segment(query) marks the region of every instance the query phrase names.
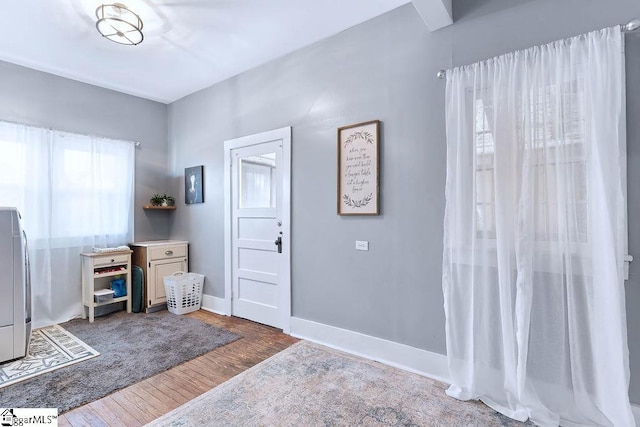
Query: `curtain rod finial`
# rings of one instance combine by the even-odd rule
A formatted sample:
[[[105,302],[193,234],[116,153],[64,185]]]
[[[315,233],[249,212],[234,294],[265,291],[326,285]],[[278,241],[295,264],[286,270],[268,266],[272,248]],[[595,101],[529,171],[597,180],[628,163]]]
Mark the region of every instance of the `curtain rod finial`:
[[[439,70],[436,75],[439,79],[442,79],[446,77],[446,71],[444,70]]]
[[[634,31],[639,28],[640,28],[640,19],[636,18],[635,18],[623,25],[622,28],[625,31]]]

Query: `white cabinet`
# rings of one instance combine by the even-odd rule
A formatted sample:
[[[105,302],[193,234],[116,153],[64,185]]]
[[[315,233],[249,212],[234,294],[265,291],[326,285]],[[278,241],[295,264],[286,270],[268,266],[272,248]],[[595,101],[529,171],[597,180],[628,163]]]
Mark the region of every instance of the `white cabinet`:
[[[161,241],[135,242],[129,245],[133,251],[133,265],[140,266],[143,270],[143,298],[147,312],[151,307],[159,306],[166,303],[166,297],[163,278],[172,274],[178,271],[188,271],[188,242],[184,241],[163,240]]]
[[[85,311],[84,306],[88,307],[89,321],[93,323],[95,308],[102,305],[126,301],[127,312],[131,314],[131,250],[128,251],[123,251],[103,253],[84,253],[80,254],[82,258],[82,299],[83,303],[82,316],[83,320],[87,317]],[[97,302],[95,296],[95,292],[110,288],[111,280],[117,276],[122,276],[126,284],[126,295],[122,297],[112,298],[102,302]]]

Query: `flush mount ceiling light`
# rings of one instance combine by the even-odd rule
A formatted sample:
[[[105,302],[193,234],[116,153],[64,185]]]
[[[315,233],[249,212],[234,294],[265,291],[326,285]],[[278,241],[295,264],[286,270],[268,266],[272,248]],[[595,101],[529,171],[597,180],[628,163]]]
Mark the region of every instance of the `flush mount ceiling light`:
[[[96,27],[99,33],[104,37],[116,43],[127,45],[136,45],[142,42],[144,38],[142,31],[143,25],[142,21],[138,15],[127,8],[124,4],[118,3],[112,4],[103,4],[96,9],[96,16],[98,19],[96,23]]]

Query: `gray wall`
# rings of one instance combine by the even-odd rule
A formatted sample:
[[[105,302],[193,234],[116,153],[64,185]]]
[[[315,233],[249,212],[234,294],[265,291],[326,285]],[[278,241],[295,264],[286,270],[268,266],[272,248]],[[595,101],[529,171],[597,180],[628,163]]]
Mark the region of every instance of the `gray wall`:
[[[626,285],[628,337],[632,377],[630,395],[633,402],[640,404],[640,223],[637,219],[640,212],[640,160],[640,100],[640,32],[626,36],[627,109],[627,165],[628,199],[629,253],[635,256],[635,261],[630,264],[629,279]]]
[[[169,106],[169,151],[172,188],[180,202],[170,236],[191,241],[191,269],[207,275],[206,294],[224,297],[223,206],[223,141],[288,125],[293,126],[292,207],[292,275],[293,315],[440,353],[445,353],[443,301],[441,286],[442,223],[444,207],[445,154],[444,115],[444,81],[435,78],[436,70],[469,63],[514,50],[521,49],[623,22],[640,15],[640,4],[635,0],[602,1],[598,0],[459,0],[454,2],[455,25],[430,34],[410,4],[321,42],[179,100]],[[382,120],[381,161],[381,215],[377,217],[340,217],[335,214],[336,182],[336,127],[372,119]],[[632,378],[631,399],[640,403],[640,320],[631,307],[640,302],[640,261],[632,266],[628,298]],[[184,206],[183,168],[204,163],[206,203]],[[634,164],[640,155],[640,127],[634,126],[640,107],[630,95],[629,129],[630,184],[635,176]],[[628,61],[629,94],[640,95],[638,57]],[[630,185],[630,217],[640,202],[640,189]],[[631,223],[631,254],[640,244],[640,227]],[[640,42],[635,34],[629,37],[628,51],[640,53]],[[369,252],[355,252],[354,240],[369,240]]]
[[[142,205],[147,203],[151,195],[156,192],[164,193],[167,189],[167,109],[166,105],[67,79],[0,61],[0,120],[12,121],[71,132],[142,142],[142,148],[136,151],[135,172],[136,176],[135,197],[135,223],[134,228],[136,240],[168,238],[171,212],[147,212],[142,210]]]
[[[184,167],[204,163],[206,200],[203,205],[179,206],[171,236],[190,240],[190,268],[207,276],[206,294],[224,297],[223,231],[223,142],[228,139],[290,125],[293,129],[292,168],[292,279],[293,315],[439,352],[445,352],[443,303],[440,280],[445,150],[442,99],[443,82],[433,77],[439,68],[448,64],[448,43],[439,33],[430,34],[411,5],[171,104],[169,108],[169,141],[176,192],[180,191]],[[336,127],[374,119],[382,121],[381,160],[381,215],[377,217],[341,217],[336,214]],[[370,241],[369,252],[354,251],[355,239]],[[408,190],[419,187],[417,194]]]

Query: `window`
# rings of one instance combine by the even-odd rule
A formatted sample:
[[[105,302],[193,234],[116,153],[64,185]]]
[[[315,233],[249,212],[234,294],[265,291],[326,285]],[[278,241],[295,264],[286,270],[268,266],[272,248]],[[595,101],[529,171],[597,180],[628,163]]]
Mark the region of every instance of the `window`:
[[[518,94],[517,116],[521,117],[527,113],[528,119],[514,123],[515,137],[526,142],[519,155],[524,157],[524,168],[529,168],[528,174],[523,172],[523,182],[515,183],[517,192],[531,192],[536,205],[533,214],[536,242],[563,241],[578,243],[585,243],[587,239],[587,198],[586,163],[583,101],[584,93],[578,80],[562,83],[559,92],[553,84],[523,96]],[[496,147],[493,127],[494,109],[490,91],[486,90],[473,102],[474,131],[476,152],[475,180],[476,238],[496,239],[495,197],[496,189],[494,161],[496,149],[512,149],[508,147]],[[555,119],[559,111],[563,121],[559,125]],[[575,220],[560,223],[567,215]]]
[[[24,181],[23,173],[24,155],[24,147],[17,142],[0,139],[0,194],[2,194],[2,206],[20,206],[22,199],[21,194],[23,193]]]
[[[275,186],[276,182],[275,171],[275,153],[269,153],[240,159],[240,208],[276,208],[276,191]]]
[[[80,278],[79,253],[89,251],[94,247],[113,247],[133,241],[134,144],[130,142],[69,133],[0,121],[0,206],[16,206],[23,218],[22,225],[29,241],[29,253],[31,264],[33,315],[34,327],[63,322],[80,314],[79,298]]]
[[[133,186],[134,148],[132,142],[108,139],[38,128],[0,121],[0,205],[19,207],[31,240],[50,239],[53,247],[69,247],[93,245],[93,238],[100,235],[106,241],[125,243],[133,237],[133,215],[132,210]]]
[[[494,169],[494,165],[493,161],[494,157],[495,145],[494,138],[489,126],[488,117],[492,108],[491,104],[485,105],[484,99],[476,99],[474,105],[475,109],[474,116],[474,128],[476,151],[476,224],[476,237],[481,238],[496,239]]]

